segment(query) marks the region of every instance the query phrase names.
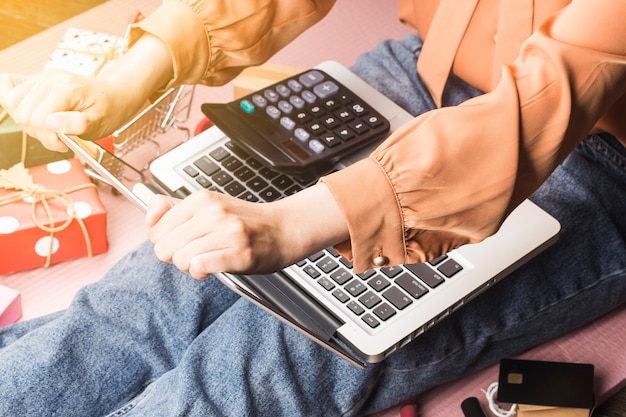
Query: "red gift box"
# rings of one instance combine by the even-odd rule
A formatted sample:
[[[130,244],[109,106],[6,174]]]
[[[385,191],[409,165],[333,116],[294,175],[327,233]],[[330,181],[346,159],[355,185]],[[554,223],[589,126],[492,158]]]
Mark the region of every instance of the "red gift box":
[[[2,327],[17,322],[22,316],[21,298],[19,292],[10,288],[0,285],[0,327]]]
[[[19,164],[7,170],[0,170],[0,270],[1,274],[50,265],[64,261],[106,252],[108,248],[106,233],[106,212],[94,185],[86,174],[81,163],[78,159],[73,158],[30,168],[26,170]]]

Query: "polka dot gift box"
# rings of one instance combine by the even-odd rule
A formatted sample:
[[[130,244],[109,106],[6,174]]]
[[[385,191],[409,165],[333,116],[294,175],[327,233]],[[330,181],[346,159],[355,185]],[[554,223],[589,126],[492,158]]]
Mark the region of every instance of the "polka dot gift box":
[[[87,176],[80,161],[74,158],[25,169],[20,163],[6,170],[0,170],[0,274],[47,266],[64,261],[106,252],[108,248],[106,232],[106,211],[93,184]]]

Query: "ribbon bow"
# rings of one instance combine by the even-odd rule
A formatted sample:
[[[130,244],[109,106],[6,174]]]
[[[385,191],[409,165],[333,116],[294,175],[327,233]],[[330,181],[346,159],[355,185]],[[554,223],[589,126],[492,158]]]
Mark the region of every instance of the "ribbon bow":
[[[63,192],[47,189],[43,186],[35,183],[23,163],[19,163],[6,170],[0,170],[0,188],[17,190],[16,192],[0,197],[0,207],[20,201],[31,200],[31,218],[36,227],[50,234],[50,244],[44,267],[49,267],[53,249],[53,235],[64,230],[76,220],[82,231],[85,241],[88,257],[92,257],[91,241],[86,227],[83,221],[77,214],[70,194],[74,192],[92,187],[96,188],[94,183],[84,184],[71,188]],[[59,200],[67,207],[68,218],[62,224],[56,225],[50,207],[50,200]],[[48,226],[38,219],[36,211],[38,202],[42,205],[47,216]]]

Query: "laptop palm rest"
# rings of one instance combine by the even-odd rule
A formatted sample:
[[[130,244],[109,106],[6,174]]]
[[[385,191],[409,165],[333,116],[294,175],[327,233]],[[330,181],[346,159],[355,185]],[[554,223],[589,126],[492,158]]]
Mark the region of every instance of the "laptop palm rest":
[[[279,271],[271,274],[253,275],[237,275],[238,280],[255,293],[256,297],[274,312],[280,312],[282,317],[288,317],[290,322],[301,329],[306,329],[307,333],[317,342],[338,352],[359,367],[364,367],[364,363],[355,355],[350,352],[344,345],[339,343],[335,335],[337,330],[343,323],[332,315],[329,311],[309,296],[289,279],[286,275]]]

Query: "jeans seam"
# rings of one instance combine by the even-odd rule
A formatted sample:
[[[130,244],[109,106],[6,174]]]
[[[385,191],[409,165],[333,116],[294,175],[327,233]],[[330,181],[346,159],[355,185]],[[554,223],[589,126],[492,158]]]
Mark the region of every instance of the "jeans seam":
[[[154,383],[150,383],[140,394],[134,397],[129,401],[121,407],[111,413],[106,415],[106,417],[118,417],[125,416],[138,406],[142,401],[146,399],[146,398],[153,389]]]
[[[597,152],[607,160],[621,170],[626,172],[626,157],[620,154],[618,150],[616,149],[599,135],[593,135],[589,137],[588,142],[589,146]]]

